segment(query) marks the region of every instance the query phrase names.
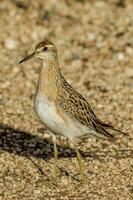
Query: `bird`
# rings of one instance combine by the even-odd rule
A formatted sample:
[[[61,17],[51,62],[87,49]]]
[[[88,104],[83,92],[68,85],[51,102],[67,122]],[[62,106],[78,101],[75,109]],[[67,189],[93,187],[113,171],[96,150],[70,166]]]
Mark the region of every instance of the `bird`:
[[[77,91],[70,85],[64,77],[60,69],[58,61],[58,54],[56,46],[52,42],[48,40],[44,40],[36,45],[34,51],[32,53],[20,60],[20,64],[26,61],[30,60],[34,58],[40,60],[40,69],[39,78],[36,91],[34,100],[34,104],[35,112],[38,117],[42,123],[50,132],[52,136],[54,147],[54,160],[53,175],[55,179],[57,176],[57,165],[58,151],[56,139],[58,135],[63,136],[69,139],[75,150],[80,172],[82,181],[84,178],[84,163],[76,144],[76,139],[84,136],[88,136],[94,135],[99,137],[113,139],[114,135],[110,131],[110,130],[120,131],[116,129],[111,125],[102,121],[99,117],[97,117],[88,101]]]

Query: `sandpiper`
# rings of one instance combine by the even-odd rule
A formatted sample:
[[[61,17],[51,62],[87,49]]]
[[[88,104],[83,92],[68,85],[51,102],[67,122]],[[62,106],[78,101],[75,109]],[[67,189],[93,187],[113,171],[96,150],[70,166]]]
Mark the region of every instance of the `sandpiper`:
[[[76,145],[76,138],[86,135],[88,136],[95,135],[100,137],[104,137],[113,138],[113,135],[108,131],[112,129],[115,130],[112,126],[101,121],[95,114],[92,109],[90,105],[81,94],[74,90],[74,88],[66,81],[61,72],[59,67],[58,60],[57,50],[55,46],[52,42],[46,40],[36,44],[34,52],[22,59],[19,63],[22,63],[30,59],[35,58],[39,59],[41,62],[41,66],[39,79],[34,102],[35,107],[35,111],[41,122],[51,131],[54,145],[54,177],[56,177],[56,170],[58,151],[56,144],[56,136],[59,135],[67,137],[72,143],[75,149],[81,175],[81,179],[83,179],[83,174],[84,168],[83,161],[79,152]]]

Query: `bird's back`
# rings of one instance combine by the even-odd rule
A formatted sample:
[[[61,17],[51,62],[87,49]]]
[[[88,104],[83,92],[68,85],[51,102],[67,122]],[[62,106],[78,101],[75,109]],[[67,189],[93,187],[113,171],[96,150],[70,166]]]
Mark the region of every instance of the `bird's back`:
[[[61,74],[62,77],[60,78],[61,80],[59,90],[58,101],[57,101],[60,107],[61,106],[64,111],[71,117],[76,119],[82,124],[90,129],[94,130],[100,138],[105,136],[108,137],[113,138],[113,135],[106,130],[114,127],[101,121],[96,115],[93,111],[90,105],[83,96],[79,93],[67,82]]]

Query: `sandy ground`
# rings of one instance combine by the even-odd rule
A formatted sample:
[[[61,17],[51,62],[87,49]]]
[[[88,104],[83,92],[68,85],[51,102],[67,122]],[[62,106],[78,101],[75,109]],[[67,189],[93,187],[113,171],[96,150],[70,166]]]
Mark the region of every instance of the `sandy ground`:
[[[1,125],[0,132],[0,200],[45,200],[49,199],[54,200],[65,200],[69,199],[74,200],[129,200],[133,199],[133,109],[133,15],[133,0],[127,0],[123,1],[117,0],[111,0],[107,1],[99,0],[72,0],[61,1],[52,0],[48,1],[40,0],[25,1],[13,0],[0,0],[0,73],[1,77],[0,82],[0,121]],[[60,66],[65,77],[77,90],[83,94],[92,106],[98,116],[102,119],[113,124],[116,127],[128,133],[127,137],[119,133],[115,142],[93,138],[87,138],[78,141],[78,145],[84,160],[86,168],[85,172],[86,180],[84,185],[81,185],[77,161],[74,150],[69,147],[66,138],[58,138],[59,157],[58,164],[58,180],[54,182],[51,175],[53,166],[53,144],[48,132],[35,115],[33,107],[33,100],[37,83],[40,64],[36,61],[28,62],[22,65],[18,65],[18,61],[29,52],[33,50],[35,44],[46,38],[49,39],[55,43],[58,49]]]

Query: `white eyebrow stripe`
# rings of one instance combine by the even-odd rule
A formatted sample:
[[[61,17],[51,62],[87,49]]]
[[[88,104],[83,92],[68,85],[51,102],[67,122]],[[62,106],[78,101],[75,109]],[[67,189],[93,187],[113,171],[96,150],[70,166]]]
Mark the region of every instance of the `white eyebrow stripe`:
[[[46,47],[50,48],[54,46],[52,45],[48,45],[50,44],[46,45],[42,47],[37,48],[37,51],[39,51]]]

